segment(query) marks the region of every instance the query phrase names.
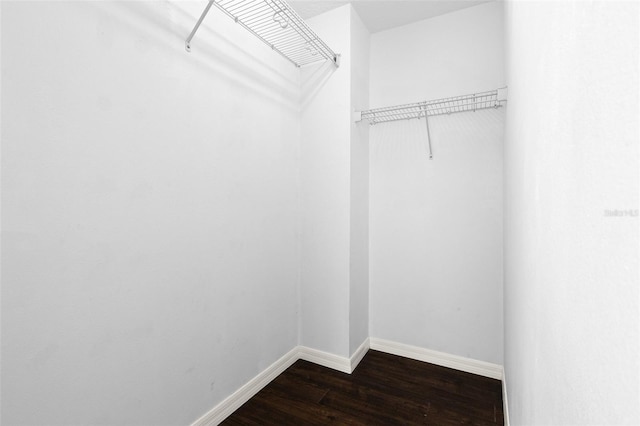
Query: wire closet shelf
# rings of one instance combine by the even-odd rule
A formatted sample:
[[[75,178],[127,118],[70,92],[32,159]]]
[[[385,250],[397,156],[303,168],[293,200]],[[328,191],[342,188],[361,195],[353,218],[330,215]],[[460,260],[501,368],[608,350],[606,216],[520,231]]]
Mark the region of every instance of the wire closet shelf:
[[[297,67],[302,66],[323,60],[330,60],[339,67],[339,57],[306,23],[284,0],[210,0],[186,41],[185,46],[187,51],[191,51],[191,41],[207,13],[213,4],[271,48]]]
[[[425,118],[427,145],[429,159],[433,159],[433,155],[428,117],[447,114],[501,107],[506,101],[506,95],[507,87],[490,91],[421,102],[361,111],[356,121],[367,120],[370,125],[387,122]]]
[[[363,111],[361,113],[361,119],[366,119],[370,124],[374,124],[399,120],[418,119],[427,116],[434,116],[469,111],[473,111],[490,108],[499,108],[506,100],[499,97],[499,89],[491,91],[453,97],[396,106],[385,107]]]

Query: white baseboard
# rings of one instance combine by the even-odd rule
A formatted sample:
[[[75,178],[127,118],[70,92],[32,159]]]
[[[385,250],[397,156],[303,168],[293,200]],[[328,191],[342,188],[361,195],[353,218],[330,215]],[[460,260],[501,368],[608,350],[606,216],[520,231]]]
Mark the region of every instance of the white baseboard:
[[[299,359],[298,354],[298,346],[290,351],[252,379],[193,423],[192,426],[214,426],[220,423],[279,375]]]
[[[369,340],[367,337],[350,358],[343,357],[315,349],[303,346],[297,346],[298,358],[307,361],[326,367],[349,374],[351,374],[355,369],[367,352],[369,348]]]
[[[192,426],[216,426],[246,402],[296,361],[300,359],[350,374],[364,356],[369,348],[369,343],[367,338],[350,359],[315,349],[298,345],[274,363],[193,423]]]
[[[367,338],[353,354],[350,359],[350,373],[352,373],[366,354],[370,347],[369,338]]]
[[[302,346],[297,346],[298,354],[298,358],[307,361],[326,367],[346,373],[351,374],[351,364],[349,358],[343,357],[326,352]]]
[[[510,426],[509,414],[508,405],[507,389],[506,382],[506,377],[504,373],[504,369],[503,367],[502,384],[503,408],[504,424],[504,426]]]
[[[386,340],[374,338],[370,338],[365,340],[350,358],[343,357],[315,349],[302,346],[298,346],[294,348],[235,392],[193,423],[192,426],[216,426],[268,384],[296,361],[300,359],[350,374],[354,371],[367,352],[369,348],[380,351],[459,370],[492,378],[503,380],[503,397],[505,417],[505,425],[509,425],[505,383],[503,379],[503,370],[502,366],[485,362]]]
[[[370,338],[369,341],[371,349],[409,358],[442,366],[479,375],[500,380],[502,379],[502,366],[486,362],[418,347],[376,338]]]

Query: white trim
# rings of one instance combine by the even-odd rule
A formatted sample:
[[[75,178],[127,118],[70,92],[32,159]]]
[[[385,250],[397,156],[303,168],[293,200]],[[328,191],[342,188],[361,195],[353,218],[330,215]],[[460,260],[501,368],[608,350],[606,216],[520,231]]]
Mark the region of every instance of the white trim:
[[[405,357],[475,374],[496,379],[501,380],[503,370],[501,365],[494,364],[486,362],[418,347],[376,338],[369,339],[371,349]]]
[[[197,420],[191,426],[214,426],[220,423],[257,393],[279,375],[299,359],[298,354],[298,346],[290,351],[252,379]]]
[[[350,358],[350,373],[352,373],[366,354],[370,346],[369,341],[369,337],[363,341],[363,342]]]
[[[215,426],[220,423],[295,362],[300,359],[350,374],[354,371],[369,349],[376,350],[467,372],[497,379],[502,380],[505,425],[509,426],[506,387],[502,366],[413,346],[376,338],[367,338],[354,353],[350,358],[343,357],[315,349],[302,346],[297,346],[252,379],[197,420],[190,426]]]
[[[507,392],[506,378],[505,376],[504,369],[503,367],[502,382],[502,388],[503,406],[504,426],[510,426],[508,401]]]
[[[350,374],[351,372],[351,363],[349,358],[343,357],[334,354],[303,346],[297,346],[298,354],[298,358],[307,361],[343,372]]]

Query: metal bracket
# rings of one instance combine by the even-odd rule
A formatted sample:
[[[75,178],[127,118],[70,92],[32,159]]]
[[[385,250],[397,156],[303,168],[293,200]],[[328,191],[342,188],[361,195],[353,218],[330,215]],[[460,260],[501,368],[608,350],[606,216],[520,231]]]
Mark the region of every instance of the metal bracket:
[[[497,103],[500,104],[507,101],[508,87],[504,87],[502,88],[498,88],[497,91]]]
[[[193,37],[203,21],[209,10],[213,4],[214,0],[209,0],[209,1],[197,22],[196,22],[195,26],[188,37],[187,38],[185,42],[185,48],[187,52],[191,52],[191,46],[190,44]]]
[[[424,108],[424,114],[426,126],[427,135],[427,139],[429,155],[429,159],[432,160],[433,158],[432,148],[431,143],[431,139],[429,126],[428,119],[428,113],[427,106],[425,103]]]

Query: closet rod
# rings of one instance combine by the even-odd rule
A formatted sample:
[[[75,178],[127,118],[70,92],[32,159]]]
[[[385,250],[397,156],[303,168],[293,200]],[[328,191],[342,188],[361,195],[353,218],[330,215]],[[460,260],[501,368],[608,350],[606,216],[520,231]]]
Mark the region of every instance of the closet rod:
[[[340,61],[340,55],[331,50],[327,45],[284,0],[210,0],[185,42],[186,51],[191,52],[191,41],[210,9],[211,5],[215,5],[226,14],[275,51],[298,67],[323,60],[331,60],[337,68]]]

